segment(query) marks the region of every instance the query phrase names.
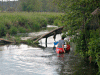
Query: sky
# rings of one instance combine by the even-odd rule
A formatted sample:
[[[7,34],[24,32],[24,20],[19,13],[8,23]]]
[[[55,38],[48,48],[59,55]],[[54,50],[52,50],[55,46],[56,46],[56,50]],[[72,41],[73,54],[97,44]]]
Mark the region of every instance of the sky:
[[[19,1],[17,0],[3,0],[4,1]],[[0,1],[3,1],[1,0]]]

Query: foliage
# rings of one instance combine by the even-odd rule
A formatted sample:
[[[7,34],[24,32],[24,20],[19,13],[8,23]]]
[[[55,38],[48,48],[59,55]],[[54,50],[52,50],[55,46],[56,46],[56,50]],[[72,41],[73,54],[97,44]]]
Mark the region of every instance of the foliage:
[[[97,64],[99,68],[99,70],[98,75],[100,75],[100,53],[99,51],[96,55],[96,58]]]
[[[74,40],[73,40],[76,44],[76,52],[78,53],[84,58],[91,56],[92,58],[92,62],[98,63],[99,69],[100,71],[100,68],[98,58],[99,57],[98,54],[100,51],[99,52],[100,48],[100,27],[99,29],[100,23],[99,25],[100,21],[100,17],[98,21],[98,16],[95,16],[97,17],[91,15],[91,14],[96,8],[100,7],[100,0],[54,0],[54,3],[58,3],[57,4],[61,9],[61,10],[65,12],[65,15],[63,15],[61,21],[63,21],[65,27],[64,30],[65,34],[68,30],[68,35],[74,35]]]
[[[28,38],[27,43],[28,45],[29,43],[29,45],[33,43],[31,39],[30,41]]]
[[[37,11],[38,13],[38,11],[42,12],[46,12],[50,11],[51,12],[55,12],[56,11],[57,13],[58,10],[57,5],[52,2],[54,0],[18,0],[22,3],[20,3],[22,10],[23,11],[29,11],[27,12],[33,11],[31,12]]]
[[[88,47],[89,51],[88,49],[88,52],[87,52],[90,57],[91,55],[93,60],[91,61],[96,62],[96,56],[100,51],[99,52],[100,48],[100,35],[98,35],[100,32],[100,30],[98,28],[95,32],[94,30],[90,32],[90,39],[88,45],[89,43]],[[96,33],[96,34],[95,35],[95,33]]]
[[[39,31],[42,27],[46,27],[47,25],[48,20],[50,16],[53,17],[52,20],[53,22],[54,19],[53,18],[56,18],[60,15],[64,13],[56,13],[50,12],[52,13],[42,12],[37,12],[39,13],[36,12],[32,13],[34,12],[27,13],[29,12],[20,12],[8,13],[4,12],[6,13],[0,13],[1,14],[0,17],[0,37],[3,36],[5,36],[7,32],[11,35],[14,35],[18,33],[16,32],[23,33],[35,31]]]
[[[0,37],[5,36],[7,31],[6,28],[5,24],[4,26],[3,23],[0,23]]]
[[[9,34],[13,35],[16,34],[17,34],[17,28],[13,26],[9,29]]]
[[[37,11],[35,10],[39,9],[39,4],[38,6],[39,0],[23,0],[25,1],[21,0],[20,0],[21,2],[23,12],[24,11],[29,11],[27,12],[32,11]]]
[[[21,38],[16,36],[15,35],[14,42],[15,40],[16,44],[19,44],[21,42]]]
[[[39,25],[42,27],[47,27],[47,22],[46,18],[42,17],[38,18],[36,18],[36,21],[41,24]]]
[[[48,19],[48,24],[52,25],[54,22],[54,20],[57,18],[54,16],[49,16]]]
[[[19,27],[18,29],[20,33],[25,33],[26,31],[26,29],[22,27]]]
[[[61,20],[57,19],[55,20],[54,21],[54,25],[59,26],[61,25]]]
[[[56,19],[55,19],[53,24],[60,27],[61,26],[63,26],[64,22],[63,24],[64,19],[63,21],[63,15],[58,16]]]
[[[35,42],[29,39],[25,41],[28,43],[26,44],[30,45],[39,44],[38,40],[36,43],[33,43]]]

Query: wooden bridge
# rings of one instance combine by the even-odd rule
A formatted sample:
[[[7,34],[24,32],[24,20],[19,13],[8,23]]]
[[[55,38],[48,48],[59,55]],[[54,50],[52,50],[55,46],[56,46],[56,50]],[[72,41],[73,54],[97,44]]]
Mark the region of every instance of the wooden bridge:
[[[44,36],[38,36],[35,38],[34,39],[34,43],[35,43],[41,39],[44,38],[46,38],[46,42],[45,40],[46,44],[46,48],[47,46],[47,38],[51,36],[53,36],[53,37],[55,41],[56,35],[57,34],[61,34],[63,29],[63,27],[59,27],[59,28],[53,30],[48,33],[43,35]],[[37,39],[36,40],[36,38],[37,38]]]

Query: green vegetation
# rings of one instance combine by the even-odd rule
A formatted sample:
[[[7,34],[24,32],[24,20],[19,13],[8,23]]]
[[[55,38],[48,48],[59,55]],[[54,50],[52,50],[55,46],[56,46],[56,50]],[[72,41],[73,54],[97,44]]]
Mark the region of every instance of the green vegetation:
[[[52,2],[54,0],[16,0],[18,1],[14,0],[12,1],[8,0],[4,1],[6,0],[1,0],[0,3],[0,11],[3,12],[7,11],[12,12],[17,11],[21,11],[34,12],[58,12],[59,11],[56,4]],[[7,2],[6,3],[6,1],[7,1]]]
[[[6,28],[5,24],[4,26],[3,23],[1,23],[0,26],[0,37],[6,35],[6,30],[7,32]]]
[[[20,4],[20,8],[23,8],[19,10],[26,11],[30,12],[30,11],[32,12],[36,11],[34,12],[39,12],[37,11],[42,12],[57,12],[58,10],[58,9],[56,4],[52,2],[54,0],[19,0]]]
[[[19,6],[17,10],[22,11],[26,11],[28,12],[24,12],[4,13],[0,13],[0,37],[4,36],[8,33],[7,32],[11,35],[14,35],[19,32],[20,33],[22,33],[36,31],[40,30],[42,27],[46,27],[48,23],[49,24],[54,24],[60,26],[65,26],[64,29],[64,35],[67,31],[69,33],[66,35],[72,36],[74,35],[73,43],[74,41],[76,45],[76,53],[78,53],[84,58],[88,58],[90,62],[97,63],[99,70],[98,74],[100,74],[100,8],[100,0],[19,0],[19,2],[18,0]],[[63,13],[52,13],[52,11],[58,12],[58,10],[57,5],[60,9],[60,12],[64,12],[65,13],[63,16]],[[29,40],[26,41],[30,44],[34,43]],[[2,8],[1,10],[3,11],[4,9]],[[99,11],[95,11],[95,9]],[[47,12],[50,11],[50,13]],[[92,14],[93,10],[94,12]],[[53,1],[53,3],[51,2]],[[90,58],[92,59],[89,59]]]
[[[67,34],[71,36],[74,35],[74,39],[73,40],[76,44],[76,52],[80,54],[83,58],[88,58],[90,62],[97,63],[97,64],[99,68],[99,75],[100,73],[100,11],[95,11],[93,10],[97,9],[95,10],[100,10],[100,0],[61,0],[63,1],[59,0],[54,0],[55,4],[56,2],[57,4],[61,9],[61,10],[65,12],[65,16],[64,14],[61,19],[60,18],[61,22],[59,20],[59,22],[64,24],[61,24],[65,26],[64,31],[64,33],[67,32],[69,33]],[[56,19],[54,23],[56,24],[58,23]],[[93,11],[95,12],[93,13],[92,13]]]
[[[53,24],[54,20],[58,17],[64,13],[56,13],[50,12],[52,13],[47,12],[49,13],[45,12],[29,12],[31,13],[25,12],[18,12],[10,13],[6,12],[8,13],[4,12],[6,13],[0,13],[0,37],[5,36],[7,33],[11,35],[14,35],[18,33],[23,33],[37,31],[41,30],[42,27],[46,27],[48,23],[49,24]]]

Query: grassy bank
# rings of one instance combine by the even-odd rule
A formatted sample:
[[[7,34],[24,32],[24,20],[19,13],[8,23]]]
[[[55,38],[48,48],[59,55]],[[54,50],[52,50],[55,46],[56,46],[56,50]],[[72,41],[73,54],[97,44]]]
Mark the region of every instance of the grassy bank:
[[[0,13],[0,37],[5,36],[7,33],[11,35],[14,35],[18,33],[23,33],[37,31],[41,29],[42,27],[46,27],[48,23],[49,24],[53,24],[56,19],[58,19],[62,14],[63,16],[63,13],[59,13],[49,12],[15,12],[11,13],[5,12],[4,13]]]

